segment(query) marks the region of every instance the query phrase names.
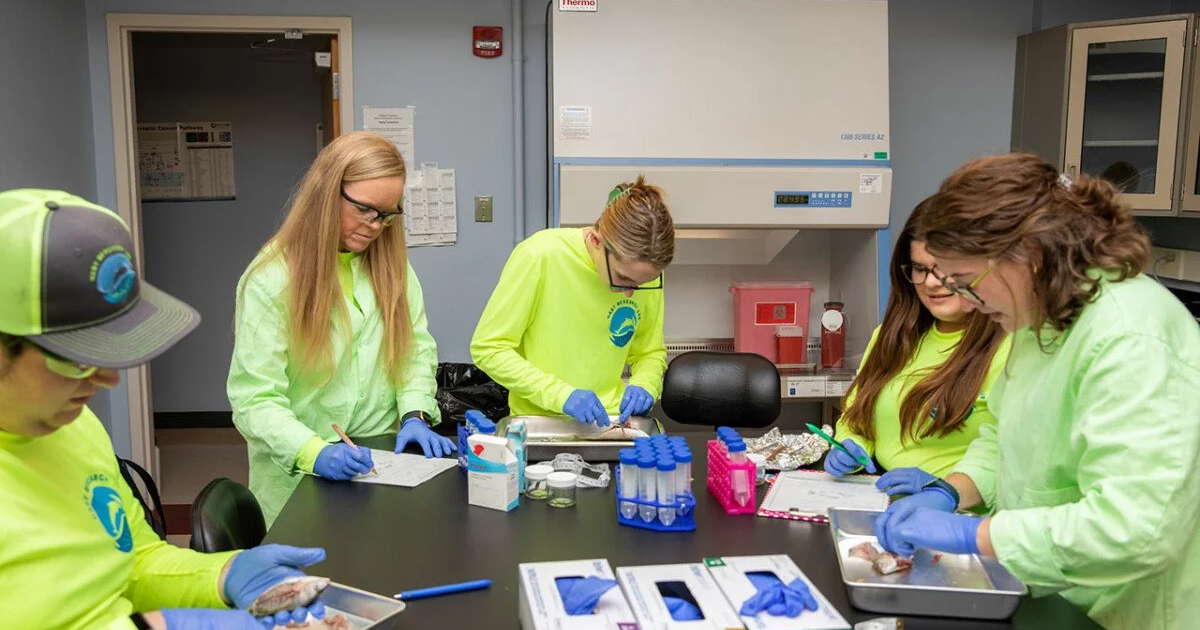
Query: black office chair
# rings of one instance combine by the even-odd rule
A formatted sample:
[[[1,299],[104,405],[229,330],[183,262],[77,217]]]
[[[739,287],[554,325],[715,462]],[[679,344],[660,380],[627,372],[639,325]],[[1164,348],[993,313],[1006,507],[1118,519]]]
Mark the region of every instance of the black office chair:
[[[663,411],[673,420],[682,424],[712,426],[721,425],[742,428],[765,428],[778,419],[782,406],[780,374],[774,364],[763,356],[753,353],[738,353],[695,351],[681,354],[671,361],[665,374],[661,403]]]
[[[265,536],[266,530],[265,520],[258,502],[248,488],[228,478],[219,478],[206,485],[196,497],[191,510],[191,533],[190,548],[207,553],[246,549],[259,545]]]

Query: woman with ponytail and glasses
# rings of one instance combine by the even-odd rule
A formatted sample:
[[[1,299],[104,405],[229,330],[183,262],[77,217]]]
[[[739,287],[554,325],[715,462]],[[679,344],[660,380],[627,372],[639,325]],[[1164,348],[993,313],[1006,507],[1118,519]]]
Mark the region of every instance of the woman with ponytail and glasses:
[[[930,272],[935,264],[923,241],[915,239],[915,230],[930,204],[929,199],[915,207],[897,241],[890,264],[891,290],[882,325],[873,334],[837,425],[837,436],[855,457],[833,449],[825,460],[825,470],[838,477],[863,470],[857,458],[869,462],[872,456],[887,472],[876,484],[890,494],[912,494],[929,479],[945,476],[967,451],[968,446],[980,433],[981,427],[996,422],[987,408],[988,394],[1003,368],[1008,352],[1008,338],[1000,326],[980,313],[972,312]],[[877,472],[872,461],[865,472]]]
[[[431,428],[440,418],[435,399],[437,348],[428,330],[421,287],[408,260],[401,217],[406,165],[393,143],[370,131],[341,135],[321,151],[297,189],[285,221],[242,276],[237,289],[234,349],[227,387],[235,424],[248,442],[250,453],[250,485],[270,526],[304,473],[344,482],[373,469],[369,449],[342,444],[331,425],[336,422],[352,438],[398,433],[394,449],[400,453],[410,442],[419,445],[427,457],[441,457],[457,450],[453,442],[434,433]]]
[[[908,555],[918,548],[993,556],[1037,595],[1059,592],[1108,630],[1161,630],[1194,627],[1200,611],[1200,330],[1185,306],[1144,272],[1151,245],[1112,185],[1095,177],[1066,178],[1036,155],[1012,154],[979,158],[960,167],[946,179],[915,230],[937,262],[931,272],[968,309],[982,313],[1013,333],[1012,355],[988,402],[998,424],[986,427],[950,475],[913,496],[894,502],[876,524],[876,533],[886,550]],[[981,505],[991,509],[988,519],[953,512]]]
[[[640,178],[614,187],[596,224],[582,228],[544,229],[515,247],[478,324],[471,343],[471,357],[490,377],[510,391],[509,404],[513,415],[568,415],[583,423],[609,426],[609,414],[626,417],[648,413],[659,395],[666,366],[666,351],[663,339],[663,272],[674,256],[674,229],[663,191]],[[621,380],[626,363],[632,368],[627,387]]]

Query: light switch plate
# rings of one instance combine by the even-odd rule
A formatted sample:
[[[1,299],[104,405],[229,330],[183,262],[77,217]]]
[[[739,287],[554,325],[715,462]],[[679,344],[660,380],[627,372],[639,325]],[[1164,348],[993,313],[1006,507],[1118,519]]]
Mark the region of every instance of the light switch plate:
[[[475,222],[492,222],[493,218],[493,198],[490,194],[486,196],[475,196]]]

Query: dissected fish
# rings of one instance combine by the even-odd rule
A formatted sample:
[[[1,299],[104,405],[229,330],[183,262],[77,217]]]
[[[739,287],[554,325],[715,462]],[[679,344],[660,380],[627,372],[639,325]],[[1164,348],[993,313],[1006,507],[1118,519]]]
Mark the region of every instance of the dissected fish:
[[[887,575],[911,569],[913,560],[900,557],[894,554],[878,550],[872,542],[865,542],[851,548],[848,552],[850,557],[859,558],[870,562],[876,572],[882,575]]]
[[[641,438],[648,437],[648,434],[643,430],[614,423],[611,427],[604,431],[594,435],[588,435],[586,439],[595,440],[632,440],[636,438]]]
[[[353,626],[349,620],[343,615],[336,613],[328,613],[324,619],[319,620],[310,618],[308,621],[299,624],[292,622],[284,626],[276,626],[276,628],[298,629],[311,630],[354,630]]]
[[[285,580],[268,589],[258,596],[248,609],[249,614],[259,617],[270,615],[280,611],[293,609],[302,606],[306,606],[315,601],[330,584],[330,578],[311,576],[302,576]]]

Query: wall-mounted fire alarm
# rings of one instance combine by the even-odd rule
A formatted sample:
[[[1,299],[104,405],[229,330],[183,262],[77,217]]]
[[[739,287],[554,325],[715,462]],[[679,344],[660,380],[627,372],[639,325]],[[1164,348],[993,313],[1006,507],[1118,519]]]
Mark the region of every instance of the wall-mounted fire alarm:
[[[472,51],[475,56],[486,58],[492,58],[501,56],[502,52],[502,27],[494,26],[473,26],[473,36]]]

